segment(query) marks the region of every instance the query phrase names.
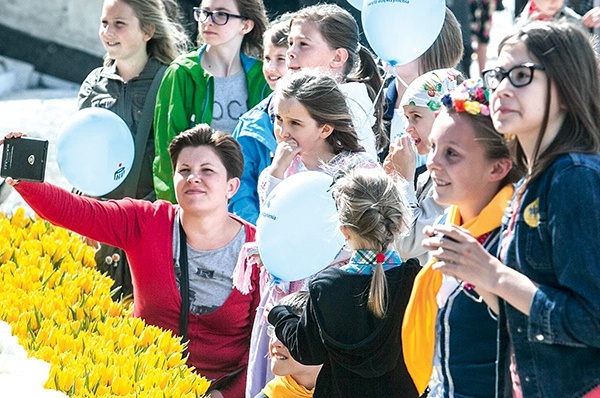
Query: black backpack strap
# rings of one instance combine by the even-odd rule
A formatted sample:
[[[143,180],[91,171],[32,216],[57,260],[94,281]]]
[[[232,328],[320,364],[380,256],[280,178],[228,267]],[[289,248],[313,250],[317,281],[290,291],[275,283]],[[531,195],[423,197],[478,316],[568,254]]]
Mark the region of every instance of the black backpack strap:
[[[181,275],[180,276],[180,289],[181,301],[180,314],[179,333],[182,343],[187,341],[188,322],[190,305],[189,302],[189,275],[187,249],[187,238],[180,219],[179,224],[180,251],[179,254],[179,263]]]
[[[130,183],[124,189],[124,197],[136,198],[138,184],[141,174],[141,169],[149,135],[152,129],[157,92],[167,67],[161,64],[161,67],[157,70],[147,94],[142,112],[142,116],[135,135],[134,134],[135,150],[134,160],[130,174],[131,174]]]

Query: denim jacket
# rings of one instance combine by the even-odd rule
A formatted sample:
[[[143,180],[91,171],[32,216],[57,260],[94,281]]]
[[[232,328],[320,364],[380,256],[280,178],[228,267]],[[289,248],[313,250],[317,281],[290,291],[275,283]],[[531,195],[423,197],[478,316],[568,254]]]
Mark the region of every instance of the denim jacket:
[[[529,318],[505,302],[503,312],[504,321],[510,335],[518,373],[524,397],[562,398],[581,397],[600,384],[600,155],[571,154],[560,155],[541,176],[532,181],[523,196],[504,261],[507,265],[526,275],[539,286],[532,300]],[[507,352],[508,342],[501,338],[499,365],[506,365],[507,361],[501,357]],[[500,329],[500,336],[508,336]],[[503,387],[501,377],[499,389]]]
[[[493,397],[494,393],[496,377],[496,343],[497,319],[492,314],[487,305],[474,290],[470,291],[454,280],[455,286],[448,296],[444,304],[439,310],[436,325],[436,351],[434,375],[429,385],[430,389],[429,397],[464,398]],[[490,253],[496,253],[498,246],[500,234],[499,226],[488,237],[482,246]],[[447,286],[452,286],[451,281]]]

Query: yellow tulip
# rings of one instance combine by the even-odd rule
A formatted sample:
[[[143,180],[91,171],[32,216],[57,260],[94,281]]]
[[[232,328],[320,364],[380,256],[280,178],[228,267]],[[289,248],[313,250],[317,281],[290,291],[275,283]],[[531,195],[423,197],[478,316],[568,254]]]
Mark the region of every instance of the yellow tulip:
[[[113,381],[112,379],[112,384],[111,388],[113,393],[120,396],[124,396],[124,395],[132,393],[132,386],[130,382],[127,378],[121,376],[117,376]]]
[[[0,296],[0,318],[10,323],[14,334],[31,355],[51,363],[51,371],[46,387],[59,389],[73,397],[116,396],[146,397],[169,396],[201,396],[208,390],[209,382],[186,366],[187,358],[183,357],[183,345],[173,333],[147,324],[141,319],[131,317],[133,304],[114,302],[110,297],[111,279],[95,270],[93,249],[84,244],[79,236],[41,220],[28,218],[20,208],[11,218],[0,213],[0,282],[3,290]]]

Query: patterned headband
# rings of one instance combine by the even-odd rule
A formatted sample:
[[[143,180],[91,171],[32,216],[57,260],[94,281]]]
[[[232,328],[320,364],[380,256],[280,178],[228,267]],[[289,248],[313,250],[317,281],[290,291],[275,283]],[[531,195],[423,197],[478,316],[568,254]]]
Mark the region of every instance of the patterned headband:
[[[450,110],[453,110],[457,112],[466,112],[473,115],[477,115],[490,116],[489,101],[489,90],[484,87],[483,80],[479,78],[477,79],[469,79],[465,81],[455,90],[443,96],[441,100],[442,104]]]
[[[401,106],[411,105],[414,106],[426,107],[435,112],[439,110],[441,106],[440,100],[443,96],[456,88],[458,84],[457,80],[462,74],[456,69],[449,68],[447,69],[440,69],[428,72],[415,79],[408,87],[401,100]]]

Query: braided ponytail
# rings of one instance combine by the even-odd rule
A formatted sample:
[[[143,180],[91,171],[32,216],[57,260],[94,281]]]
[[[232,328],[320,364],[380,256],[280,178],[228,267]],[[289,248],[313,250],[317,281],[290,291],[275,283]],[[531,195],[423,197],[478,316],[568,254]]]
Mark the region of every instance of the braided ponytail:
[[[363,248],[377,251],[376,264],[373,272],[368,295],[368,307],[375,316],[381,318],[385,316],[387,305],[387,282],[383,266],[385,252],[401,232],[408,227],[410,218],[410,211],[396,183],[382,169],[362,169],[358,168],[350,171],[347,175],[336,182],[334,192],[338,205],[338,211],[340,223],[351,230],[363,244]]]

